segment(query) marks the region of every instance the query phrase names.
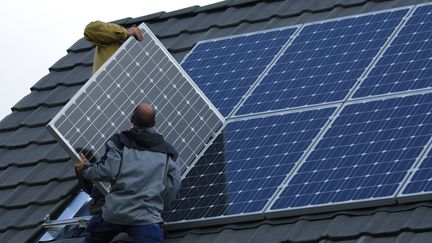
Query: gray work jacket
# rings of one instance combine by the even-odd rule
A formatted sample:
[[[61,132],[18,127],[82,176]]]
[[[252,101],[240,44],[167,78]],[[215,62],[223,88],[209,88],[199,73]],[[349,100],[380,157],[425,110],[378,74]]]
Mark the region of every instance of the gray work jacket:
[[[98,163],[92,164],[87,168],[83,172],[84,177],[93,181],[105,181],[111,183],[111,190],[105,197],[105,204],[102,209],[102,217],[108,222],[117,224],[132,225],[144,225],[162,222],[161,211],[173,201],[180,187],[181,180],[179,168],[178,164],[170,158],[167,154],[149,151],[142,151],[126,147],[121,150],[115,143],[110,140],[106,144],[107,148],[105,158]]]

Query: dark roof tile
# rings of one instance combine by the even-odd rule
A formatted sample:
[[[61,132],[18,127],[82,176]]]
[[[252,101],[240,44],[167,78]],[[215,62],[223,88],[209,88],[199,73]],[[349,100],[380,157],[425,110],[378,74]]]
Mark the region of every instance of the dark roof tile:
[[[18,230],[11,228],[5,232],[0,233],[0,242],[8,242],[13,243],[18,242],[32,242],[32,239],[35,234],[39,231],[40,231],[41,227],[33,226],[32,228],[28,229]]]
[[[21,111],[15,111],[0,121],[0,131],[6,131],[15,130],[21,127],[33,127],[44,126],[53,117],[57,114],[61,107],[57,106],[58,107],[39,107],[35,110]]]
[[[55,88],[55,87],[60,85],[67,86],[71,86],[83,84],[91,77],[92,73],[92,66],[74,66],[71,70],[63,71],[55,71],[51,72],[38,81],[35,85],[32,86],[31,90],[38,91],[46,90]]]
[[[84,66],[91,66],[93,62],[94,50],[94,49],[89,50],[91,51],[83,52],[79,52],[77,53],[71,52],[66,55],[49,68],[50,71],[59,71],[68,70],[73,68],[79,65]]]
[[[14,111],[22,111],[35,109],[41,106],[52,107],[66,104],[68,100],[76,94],[81,87],[81,85],[77,86],[68,87],[64,86],[58,86],[54,89],[39,91],[34,91],[32,92],[17,103],[12,109]]]
[[[185,15],[189,16],[193,14],[194,10],[198,9],[200,7],[197,5],[193,5],[195,6],[192,6],[177,10],[165,13],[160,16],[160,19],[169,18],[182,18],[187,17],[183,15]]]
[[[166,12],[162,11],[143,16],[131,19],[126,23],[130,25],[135,24],[140,24],[140,23],[149,21],[149,22],[153,21],[157,21],[162,15],[166,14]]]
[[[203,6],[202,6],[199,8],[194,10],[195,13],[208,12],[212,12],[223,8],[229,5],[232,1],[233,0],[225,0],[227,1],[222,1],[207,5]]]
[[[73,161],[66,160],[56,163],[51,163],[41,162],[34,165],[19,168],[20,172],[19,174],[13,173],[18,169],[13,166],[8,167],[4,170],[0,170],[0,178],[2,178],[2,184],[0,185],[0,189],[9,188],[13,188],[19,185],[32,185],[45,184],[51,181],[64,181],[71,180],[76,178],[73,166],[74,165]]]
[[[59,144],[55,143],[44,144],[40,145],[35,143],[30,143],[30,145],[14,149],[6,148],[0,148],[0,169],[3,170],[11,166],[17,167],[28,166],[36,164],[40,162],[57,162],[62,161],[69,160],[68,154],[61,148]]]
[[[125,17],[127,18],[118,19],[120,20],[111,21],[111,23],[120,24],[118,25],[123,25],[129,22],[131,22],[129,21],[133,18],[129,17]]]
[[[0,190],[0,208],[5,209],[21,208],[25,208],[31,205],[43,205],[52,204],[58,202],[63,199],[69,196],[69,194],[77,185],[77,180],[70,180],[62,182],[56,181],[47,182],[46,184],[29,186],[27,185],[20,185],[15,188],[5,189]]]
[[[77,53],[81,52],[85,52],[89,51],[94,48],[94,46],[93,44],[89,42],[83,37],[77,41],[70,47],[66,50],[69,52]]]
[[[40,127],[32,128],[22,127],[14,131],[6,131],[0,133],[0,148],[11,148],[24,147],[30,144],[41,144],[54,143],[55,141],[53,137],[49,134],[45,127]]]
[[[7,229],[13,229],[17,230],[20,229],[24,229],[34,227],[41,223],[44,217],[50,213],[50,211],[55,204],[46,204],[48,205],[40,206],[31,205],[24,209],[6,209],[0,208],[0,232],[4,232]],[[3,242],[13,242],[11,241],[0,241]]]

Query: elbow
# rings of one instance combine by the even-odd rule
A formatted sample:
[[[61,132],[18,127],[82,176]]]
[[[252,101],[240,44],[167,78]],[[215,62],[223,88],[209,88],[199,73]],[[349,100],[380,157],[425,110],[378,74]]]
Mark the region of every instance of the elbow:
[[[93,42],[95,41],[94,37],[95,33],[99,27],[101,23],[101,21],[95,21],[88,23],[84,30],[84,36],[88,41]]]

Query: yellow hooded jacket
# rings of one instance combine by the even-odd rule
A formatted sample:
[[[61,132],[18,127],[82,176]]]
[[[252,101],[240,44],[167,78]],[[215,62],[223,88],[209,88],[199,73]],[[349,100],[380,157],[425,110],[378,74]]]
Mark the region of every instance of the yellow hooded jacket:
[[[96,45],[96,46],[93,64],[93,73],[95,73],[114,53],[128,37],[128,33],[126,29],[120,25],[102,22],[103,21],[95,21],[88,24],[85,29],[84,34],[85,38],[90,42]]]

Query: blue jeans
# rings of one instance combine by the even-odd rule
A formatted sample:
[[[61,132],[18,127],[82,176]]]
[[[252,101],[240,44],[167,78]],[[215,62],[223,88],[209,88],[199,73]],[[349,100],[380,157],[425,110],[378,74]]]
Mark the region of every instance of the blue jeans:
[[[162,243],[164,239],[163,232],[160,224],[140,225],[126,225],[114,224],[104,221],[101,214],[92,217],[89,221],[87,226],[87,230],[89,234],[85,239],[83,243],[106,243],[111,241],[114,237],[120,233],[124,232],[129,234],[136,242],[143,243]]]

